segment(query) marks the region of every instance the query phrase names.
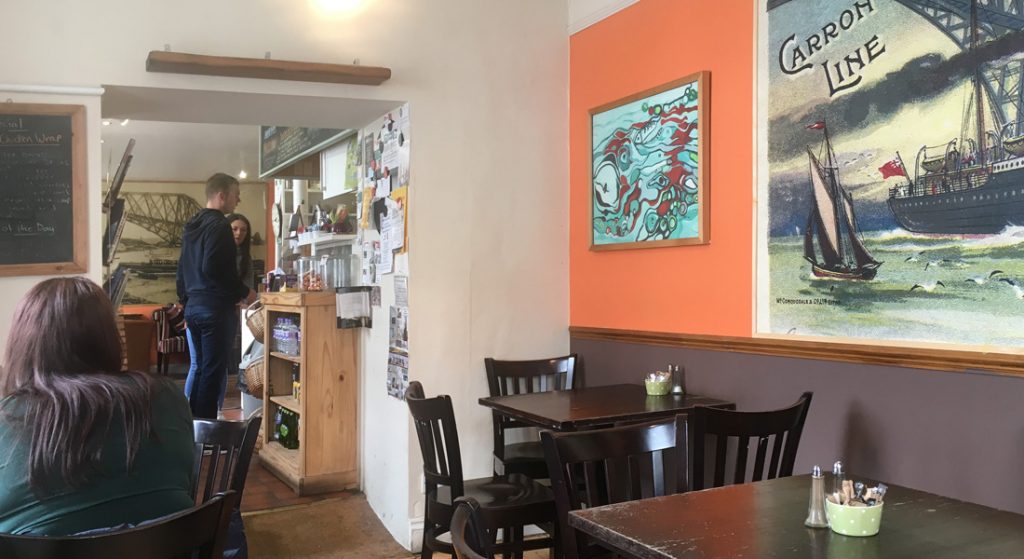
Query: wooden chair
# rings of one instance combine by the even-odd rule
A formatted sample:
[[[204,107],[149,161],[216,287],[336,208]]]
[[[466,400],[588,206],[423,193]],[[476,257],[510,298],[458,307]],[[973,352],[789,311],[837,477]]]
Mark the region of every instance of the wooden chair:
[[[489,546],[486,537],[486,533],[481,516],[479,503],[474,499],[467,497],[461,497],[456,500],[456,507],[452,517],[450,528],[451,539],[455,554],[458,559],[488,559],[493,556],[488,550]]]
[[[237,494],[230,491],[214,497],[201,505],[137,527],[94,534],[62,537],[0,534],[0,557],[7,559],[89,559],[101,557],[144,557],[154,559],[167,559],[183,557],[210,559],[222,557],[230,513],[237,500]]]
[[[246,421],[233,421],[198,419],[193,420],[195,443],[192,496],[200,503],[207,501],[215,494],[230,490],[236,492],[238,502],[240,502],[257,437],[260,428],[261,416],[255,415]]]
[[[464,496],[473,498],[485,514],[493,514],[502,524],[506,536],[501,548],[517,554],[525,550],[552,547],[556,542],[554,538],[523,539],[523,526],[554,522],[556,516],[553,496],[548,488],[521,474],[464,480],[461,465],[461,454],[453,409],[450,396],[444,395],[426,399],[421,383],[414,381],[409,384],[405,396],[415,425],[424,465],[426,507],[421,558],[429,559],[434,551],[455,555],[452,544],[439,540],[439,536],[449,531],[455,507],[455,500]]]
[[[577,353],[565,356],[546,359],[514,361],[485,358],[485,365],[491,397],[556,390],[570,390],[575,388]],[[505,474],[520,473],[535,479],[544,479],[548,477],[547,466],[542,448],[539,440],[514,443],[506,443],[506,432],[532,426],[493,411],[494,467],[495,474]]]
[[[541,434],[557,508],[563,555],[569,559],[584,558],[607,554],[607,551],[567,526],[569,511],[609,504],[672,494],[685,487],[686,471],[686,442],[685,415],[673,420],[578,432],[557,433],[545,430]]]
[[[736,452],[731,483],[744,483],[748,468],[748,450],[750,439],[756,437],[757,444],[752,472],[751,481],[757,481],[792,475],[796,454],[813,393],[805,391],[794,405],[780,410],[760,412],[745,412],[697,406],[691,413],[688,424],[689,434],[693,446],[690,490],[705,489],[706,465],[706,447],[711,436],[716,437],[715,445],[713,483],[712,487],[725,486],[725,472],[730,438],[736,440]],[[772,444],[771,455],[767,453],[770,439]]]
[[[157,368],[157,372],[162,374],[168,372],[169,361],[172,354],[181,353],[188,355],[189,351],[186,338],[183,308],[175,304],[169,304],[153,311],[152,318],[156,326]]]

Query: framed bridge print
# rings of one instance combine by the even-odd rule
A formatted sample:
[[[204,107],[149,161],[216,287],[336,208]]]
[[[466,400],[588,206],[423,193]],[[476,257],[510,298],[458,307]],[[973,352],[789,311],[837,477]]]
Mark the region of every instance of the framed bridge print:
[[[759,0],[757,18],[756,333],[776,337],[841,338],[846,341],[1017,353],[1024,348],[1024,204],[1024,107],[1022,92],[1024,17],[1013,2],[902,0]]]
[[[708,243],[707,156],[710,105],[709,72],[699,72],[595,108],[591,110],[591,250],[611,250],[699,244]]]

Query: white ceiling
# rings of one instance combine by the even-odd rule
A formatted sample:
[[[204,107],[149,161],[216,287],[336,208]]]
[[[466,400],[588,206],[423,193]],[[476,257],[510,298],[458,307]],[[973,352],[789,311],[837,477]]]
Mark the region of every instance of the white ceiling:
[[[259,148],[259,127],[250,125],[230,125],[131,120],[123,127],[120,120],[106,120],[111,123],[102,127],[102,165],[103,179],[106,184],[116,170],[129,139],[133,137],[136,141],[126,180],[133,181],[201,182],[217,171],[237,176],[244,169],[250,179],[256,179]]]
[[[106,85],[102,100],[102,117],[111,124],[102,128],[103,149],[102,172],[105,180],[115,172],[129,138],[136,139],[132,162],[126,177],[128,181],[203,181],[217,171],[236,175],[244,168],[250,180],[258,178],[259,125],[296,126],[348,129],[361,128],[402,103],[397,101],[336,98],[115,86]],[[125,119],[129,120],[125,126],[119,124]]]
[[[568,0],[568,33],[571,35],[599,21],[612,15],[618,11],[635,3],[639,0]]]

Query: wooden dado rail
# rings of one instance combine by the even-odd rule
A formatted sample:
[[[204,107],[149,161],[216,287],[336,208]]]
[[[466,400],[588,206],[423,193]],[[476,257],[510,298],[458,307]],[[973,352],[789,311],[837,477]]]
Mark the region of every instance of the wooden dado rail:
[[[753,354],[884,365],[947,371],[982,371],[1002,374],[1024,376],[1024,355],[978,351],[923,348],[817,341],[673,333],[570,326],[570,335],[574,338],[722,351],[730,351]]]

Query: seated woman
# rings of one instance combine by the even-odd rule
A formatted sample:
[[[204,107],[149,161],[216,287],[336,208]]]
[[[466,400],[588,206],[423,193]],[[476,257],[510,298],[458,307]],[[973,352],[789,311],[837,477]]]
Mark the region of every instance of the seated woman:
[[[93,529],[137,523],[193,507],[191,491],[194,450],[192,418],[186,399],[172,383],[144,373],[121,371],[121,346],[111,302],[99,286],[81,276],[46,280],[32,288],[14,311],[0,384],[0,532],[40,535],[66,535]]]

